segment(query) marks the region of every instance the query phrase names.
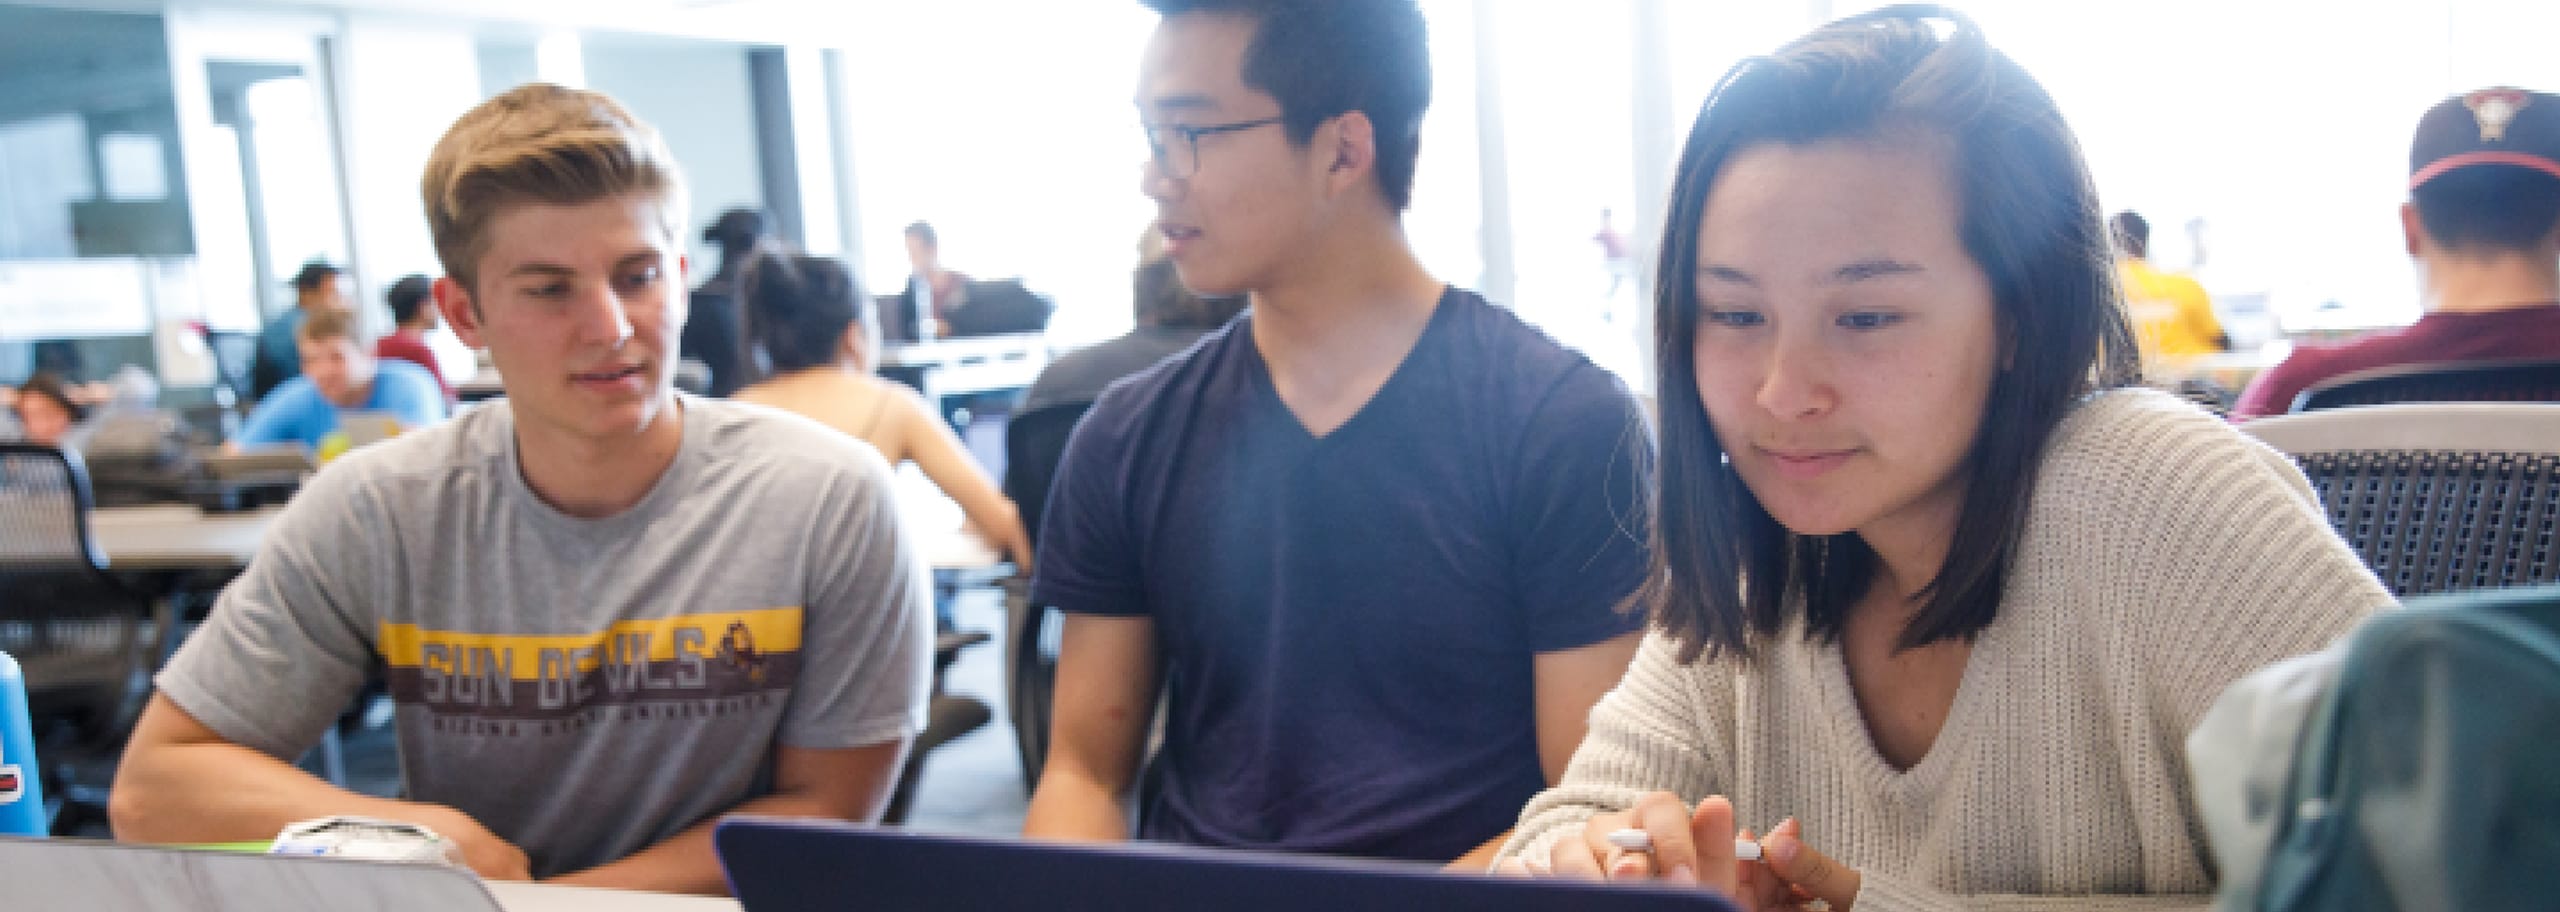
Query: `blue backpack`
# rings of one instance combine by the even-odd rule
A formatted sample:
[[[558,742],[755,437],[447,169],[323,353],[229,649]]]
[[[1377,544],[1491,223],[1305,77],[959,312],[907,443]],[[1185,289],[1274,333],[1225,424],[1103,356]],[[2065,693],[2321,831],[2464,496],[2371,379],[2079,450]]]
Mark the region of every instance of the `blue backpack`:
[[[2560,908],[2560,585],[2451,594],[2415,600],[2405,609],[2374,616],[2349,638],[2335,684],[2305,722],[2283,796],[2269,809],[2275,827],[2254,895],[2225,895],[2223,907],[2264,910]]]

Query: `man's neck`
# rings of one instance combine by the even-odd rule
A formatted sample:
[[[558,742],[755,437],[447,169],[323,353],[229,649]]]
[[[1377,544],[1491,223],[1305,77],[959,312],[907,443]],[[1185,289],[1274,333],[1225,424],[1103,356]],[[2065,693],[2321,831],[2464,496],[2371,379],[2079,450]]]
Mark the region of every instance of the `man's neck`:
[[[1385,383],[1422,335],[1446,287],[1417,261],[1398,225],[1389,220],[1379,227],[1335,233],[1276,281],[1253,292],[1253,339],[1283,398],[1310,431],[1321,436],[1348,419]]]
[[[681,448],[683,437],[682,404],[670,394],[649,426],[633,437],[598,440],[518,423],[516,429],[520,468],[527,484],[539,498],[567,515],[587,519],[606,518],[630,509],[646,496],[673,463]]]
[[[2451,313],[2480,313],[2560,301],[2560,263],[2548,257],[2517,254],[2483,258],[2445,257],[2431,260],[2425,266],[2429,311]]]
[[[1254,335],[1259,351],[1275,373],[1307,369],[1326,371],[1382,360],[1390,366],[1400,361],[1432,314],[1445,286],[1428,273],[1414,256],[1400,229],[1390,223],[1384,230],[1339,233],[1303,258],[1279,280],[1253,292]]]

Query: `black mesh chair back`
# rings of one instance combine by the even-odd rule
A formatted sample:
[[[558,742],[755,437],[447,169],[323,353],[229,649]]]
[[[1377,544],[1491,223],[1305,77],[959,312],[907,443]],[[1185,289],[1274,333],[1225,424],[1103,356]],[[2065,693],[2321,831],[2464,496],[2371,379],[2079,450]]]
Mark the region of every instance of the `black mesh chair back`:
[[[1005,435],[1007,456],[1002,486],[1004,495],[1015,503],[1028,534],[1037,541],[1048,495],[1072,431],[1093,403],[1070,402],[1018,413],[1009,418]]]
[[[2180,380],[2169,390],[2175,395],[2200,407],[2217,417],[2228,418],[2237,398],[2235,393],[2211,379],[2196,377]]]
[[[1053,609],[1031,604],[1029,597],[1029,567],[1018,578],[1005,581],[1007,701],[1027,790],[1037,785],[1048,746],[1052,696],[1054,692],[1060,619]],[[1071,402],[1018,413],[1009,422],[1006,436],[1008,457],[1003,486],[1005,495],[1014,502],[1035,546],[1051,486],[1074,428],[1093,403]]]
[[[35,570],[100,567],[104,562],[89,545],[85,517],[92,504],[85,473],[78,455],[49,446],[26,443],[0,443],[0,569]]]
[[[2426,363],[2394,366],[2342,375],[2313,386],[2297,397],[2290,411],[2297,413],[2354,406],[2415,402],[2517,402],[2560,403],[2560,359]]]
[[[2333,526],[2398,597],[2560,581],[2560,405],[2443,403],[2370,406],[2264,419],[2241,427],[2292,457],[2310,479]]]
[[[103,812],[103,790],[88,785],[108,779],[112,759],[149,692],[148,676],[159,648],[154,600],[111,579],[88,533],[90,494],[79,457],[51,447],[19,443],[0,444],[0,646],[22,665],[48,796],[68,802],[56,821],[59,832],[73,808],[95,817]]]

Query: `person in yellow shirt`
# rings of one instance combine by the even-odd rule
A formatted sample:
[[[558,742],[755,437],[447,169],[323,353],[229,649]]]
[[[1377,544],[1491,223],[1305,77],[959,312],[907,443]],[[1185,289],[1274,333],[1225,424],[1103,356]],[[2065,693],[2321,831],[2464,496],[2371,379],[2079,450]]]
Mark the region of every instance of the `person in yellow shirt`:
[[[2160,271],[2147,263],[2148,222],[2136,212],[2122,211],[2109,220],[2120,254],[2118,269],[2128,314],[2134,324],[2142,358],[2146,364],[2228,350],[2229,342],[2214,313],[2210,299],[2200,284],[2190,277]]]

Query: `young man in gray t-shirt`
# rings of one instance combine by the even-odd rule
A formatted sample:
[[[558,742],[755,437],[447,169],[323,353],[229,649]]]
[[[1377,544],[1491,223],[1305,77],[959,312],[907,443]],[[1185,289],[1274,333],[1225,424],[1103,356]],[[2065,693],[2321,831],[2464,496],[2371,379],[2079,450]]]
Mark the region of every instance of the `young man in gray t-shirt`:
[[[602,95],[535,84],[467,113],[435,148],[424,183],[430,226],[450,277],[436,282],[436,302],[463,339],[490,352],[508,395],[452,422],[356,452],[319,474],[276,522],[260,554],[167,668],[127,751],[110,804],[119,837],[166,843],[266,838],[290,821],[346,812],[417,822],[457,841],[480,874],[636,889],[719,893],[726,887],[708,836],[718,817],[734,813],[876,820],[927,699],[931,629],[921,557],[899,527],[886,464],[854,440],[781,413],[674,394],[675,341],[684,322],[682,179],[655,134]],[[387,670],[408,801],[354,795],[292,768],[287,761],[315,742],[376,663]]]

